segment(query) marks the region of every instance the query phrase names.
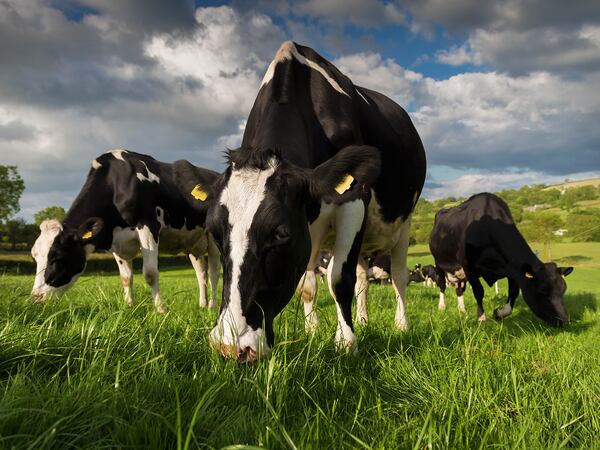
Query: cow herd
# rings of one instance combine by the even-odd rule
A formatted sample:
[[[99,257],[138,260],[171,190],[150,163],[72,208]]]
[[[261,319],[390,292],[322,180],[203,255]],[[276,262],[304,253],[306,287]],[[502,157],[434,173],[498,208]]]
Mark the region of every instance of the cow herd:
[[[368,322],[368,277],[391,279],[396,301],[395,325],[403,331],[408,325],[405,303],[407,283],[419,275],[439,286],[441,306],[447,281],[457,287],[460,301],[468,281],[477,300],[479,320],[484,320],[482,278],[488,283],[509,278],[508,304],[494,312],[499,319],[510,314],[520,289],[527,304],[542,319],[557,326],[569,320],[562,300],[566,286],[562,276],[573,270],[539,262],[516,228],[504,201],[490,194],[479,194],[456,207],[438,212],[429,244],[437,265],[408,272],[406,265],[411,216],[424,185],[426,166],[424,147],[407,113],[389,98],[375,91],[358,86],[314,50],[288,41],[282,44],[268,68],[247,121],[240,149],[228,151],[226,169],[220,173],[194,166],[189,161],[161,162],[151,157],[121,149],[108,152],[93,160],[84,185],[62,222],[45,220],[31,252],[38,266],[31,297],[37,302],[66,291],[83,272],[89,253],[110,250],[117,261],[127,304],[133,304],[132,259],[141,252],[144,278],[151,289],[156,312],[168,311],[159,289],[158,252],[187,254],[197,274],[200,291],[200,306],[215,307],[218,278],[222,268],[223,286],[219,317],[210,335],[210,344],[224,356],[248,362],[269,354],[274,342],[273,321],[297,291],[303,299],[306,329],[313,330],[319,322],[315,305],[319,275],[324,275],[336,306],[338,323],[335,340],[337,348],[353,350],[357,347],[351,308],[354,295],[357,299],[355,322]],[[322,261],[322,248],[331,251],[326,263]],[[386,255],[388,263],[368,264]],[[211,287],[210,302],[207,298],[207,271]]]

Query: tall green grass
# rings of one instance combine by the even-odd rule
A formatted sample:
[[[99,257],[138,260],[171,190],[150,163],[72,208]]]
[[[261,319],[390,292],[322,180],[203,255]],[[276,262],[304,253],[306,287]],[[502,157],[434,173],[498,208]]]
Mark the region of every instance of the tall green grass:
[[[600,448],[600,325],[598,270],[588,269],[597,282],[586,284],[573,273],[566,301],[573,322],[563,330],[550,329],[535,318],[519,298],[514,314],[503,322],[476,323],[474,298],[467,293],[468,317],[457,312],[452,294],[448,295],[446,312],[437,311],[437,291],[423,287],[409,286],[409,331],[401,333],[393,329],[394,301],[391,286],[372,286],[369,301],[371,323],[357,329],[359,352],[352,356],[334,352],[335,310],[323,284],[319,291],[320,326],[316,336],[307,336],[303,329],[302,304],[295,298],[275,322],[276,346],[270,359],[249,366],[223,360],[209,348],[207,337],[217,313],[198,309],[196,280],[191,270],[161,272],[162,291],[171,309],[166,316],[155,315],[141,276],[136,279],[137,306],[131,310],[124,304],[117,276],[84,276],[63,299],[36,306],[27,301],[32,277],[2,276],[0,284],[0,448],[182,448],[244,446],[275,448],[542,448]],[[488,314],[504,300],[489,291],[485,303]]]

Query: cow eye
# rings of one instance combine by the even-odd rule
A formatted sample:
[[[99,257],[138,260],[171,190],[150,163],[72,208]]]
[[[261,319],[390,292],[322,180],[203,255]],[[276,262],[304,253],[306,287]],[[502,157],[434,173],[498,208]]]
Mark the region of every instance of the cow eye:
[[[286,225],[281,225],[276,228],[274,233],[274,237],[276,241],[284,241],[288,239],[290,234],[289,235],[289,230]]]

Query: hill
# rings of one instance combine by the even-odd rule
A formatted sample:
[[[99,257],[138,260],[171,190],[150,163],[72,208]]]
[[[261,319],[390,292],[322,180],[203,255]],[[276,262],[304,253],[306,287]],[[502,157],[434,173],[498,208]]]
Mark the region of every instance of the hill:
[[[509,189],[494,193],[507,202],[517,226],[527,240],[541,242],[546,246],[555,242],[600,242],[600,177],[550,186],[542,184],[524,186],[518,189]],[[420,198],[413,216],[411,238],[411,244],[427,244],[433,225],[435,214],[439,209],[455,206],[467,198],[449,197],[433,201]]]
[[[600,186],[600,177],[594,178],[572,181],[566,181],[562,183],[545,187],[543,190],[547,190],[556,189],[562,191],[571,188],[576,188],[586,186]]]

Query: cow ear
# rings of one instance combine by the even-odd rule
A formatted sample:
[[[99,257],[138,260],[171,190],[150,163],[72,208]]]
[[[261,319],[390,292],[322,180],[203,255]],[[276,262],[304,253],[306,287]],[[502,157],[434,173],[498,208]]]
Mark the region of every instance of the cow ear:
[[[80,226],[77,233],[80,240],[84,243],[93,243],[103,228],[104,224],[104,220],[98,217],[93,217],[88,219],[83,223]]]
[[[533,279],[534,277],[534,272],[532,267],[528,264],[524,264],[522,267],[522,274],[525,278],[529,279]]]
[[[564,277],[564,276],[568,276],[574,269],[573,267],[558,267],[557,269],[560,274]]]
[[[309,190],[311,199],[339,204],[360,197],[363,193],[368,191],[377,178],[380,172],[381,157],[378,149],[371,146],[349,146],[340,150],[328,160],[314,169],[310,174]]]
[[[189,195],[192,201],[198,206],[203,206],[204,203],[211,202],[216,196],[218,183],[221,177],[219,173],[205,169],[197,169],[195,172],[194,177],[188,185]]]

